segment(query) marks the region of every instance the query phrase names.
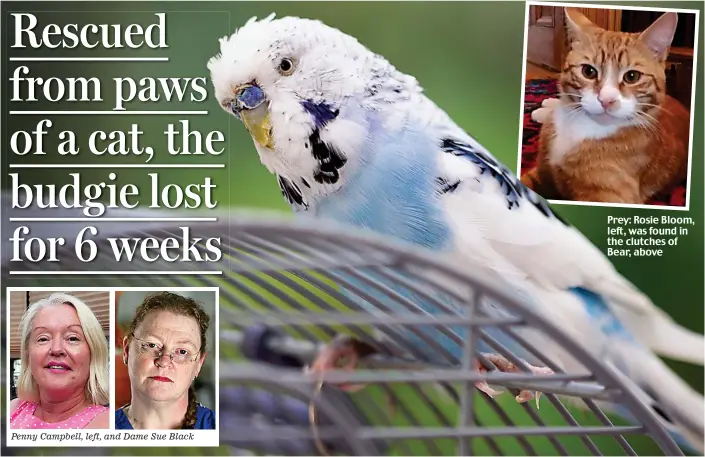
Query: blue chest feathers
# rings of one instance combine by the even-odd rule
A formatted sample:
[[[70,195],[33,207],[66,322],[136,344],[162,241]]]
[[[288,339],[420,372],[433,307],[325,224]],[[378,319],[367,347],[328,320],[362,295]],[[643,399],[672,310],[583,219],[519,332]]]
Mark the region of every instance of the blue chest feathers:
[[[372,135],[375,139],[369,142],[354,173],[340,190],[322,199],[314,210],[316,216],[373,230],[385,235],[428,248],[440,250],[446,246],[451,236],[450,229],[445,221],[438,202],[439,195],[436,180],[436,146],[430,139],[406,130],[388,135],[378,131]]]

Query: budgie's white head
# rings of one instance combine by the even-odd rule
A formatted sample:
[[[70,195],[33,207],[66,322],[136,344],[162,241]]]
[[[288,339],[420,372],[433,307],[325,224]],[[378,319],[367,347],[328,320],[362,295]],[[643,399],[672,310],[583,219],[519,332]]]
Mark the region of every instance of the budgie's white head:
[[[402,103],[420,90],[415,79],[399,72],[386,60],[370,51],[354,38],[318,21],[291,17],[276,19],[272,15],[260,21],[253,18],[233,34],[220,40],[220,53],[211,59],[208,64],[217,99],[221,107],[242,121],[251,134],[263,164],[280,178],[280,186],[292,185],[306,195],[324,194],[339,187],[354,163],[367,138],[369,130],[369,113],[388,110],[391,105]]]

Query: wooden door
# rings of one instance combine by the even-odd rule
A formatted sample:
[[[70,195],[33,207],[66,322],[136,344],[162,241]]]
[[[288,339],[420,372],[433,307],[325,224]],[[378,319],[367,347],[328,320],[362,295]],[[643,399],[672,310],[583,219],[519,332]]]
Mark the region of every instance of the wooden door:
[[[606,30],[615,31],[621,31],[621,25],[622,11],[617,9],[578,8],[576,8],[591,21],[598,26]]]
[[[527,42],[527,60],[535,64],[560,72],[564,58],[569,49],[569,45],[566,40],[565,25],[565,15],[563,7],[544,6],[536,5],[530,6]],[[576,8],[595,24],[604,29],[614,31],[621,31],[621,10],[588,8]]]
[[[554,71],[560,71],[563,53],[564,37],[564,15],[563,8],[550,6],[536,6],[530,6],[527,40],[527,60],[535,64],[546,67]]]

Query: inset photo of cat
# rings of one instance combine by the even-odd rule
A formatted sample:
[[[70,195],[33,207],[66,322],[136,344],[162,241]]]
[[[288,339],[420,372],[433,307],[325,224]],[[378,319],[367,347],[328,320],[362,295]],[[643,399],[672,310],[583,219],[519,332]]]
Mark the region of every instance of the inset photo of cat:
[[[521,143],[517,170],[524,184],[553,203],[689,210],[689,198],[692,145],[692,110],[695,92],[696,44],[699,23],[698,10],[539,2],[527,2],[524,51],[525,60]]]

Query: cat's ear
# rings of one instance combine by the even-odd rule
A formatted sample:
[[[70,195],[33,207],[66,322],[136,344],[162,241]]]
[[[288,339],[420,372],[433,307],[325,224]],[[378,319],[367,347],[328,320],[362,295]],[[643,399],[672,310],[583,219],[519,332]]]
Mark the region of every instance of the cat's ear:
[[[570,7],[565,7],[564,10],[566,28],[568,36],[571,41],[578,40],[591,30],[595,30],[596,25],[580,12],[578,8]]]
[[[670,46],[674,36],[678,20],[677,13],[671,12],[667,12],[660,16],[655,22],[639,35],[639,39],[647,45],[654,53],[659,60],[663,60],[667,57]]]

